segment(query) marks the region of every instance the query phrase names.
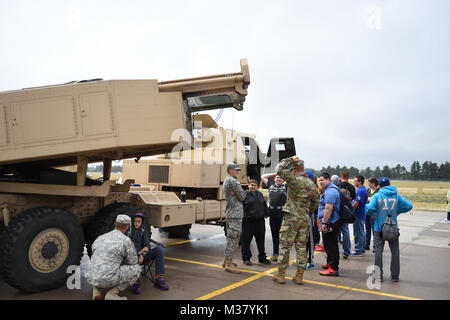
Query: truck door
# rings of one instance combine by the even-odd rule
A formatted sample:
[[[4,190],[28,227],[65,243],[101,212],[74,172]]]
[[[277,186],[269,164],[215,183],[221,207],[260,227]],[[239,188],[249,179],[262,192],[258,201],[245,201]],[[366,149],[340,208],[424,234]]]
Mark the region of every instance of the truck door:
[[[257,143],[253,138],[249,137],[242,136],[242,141],[248,161],[247,168],[247,176],[251,179],[255,179],[259,184],[261,177],[261,165],[262,167],[261,159],[265,159],[265,155],[262,155],[259,148]]]
[[[263,167],[261,174],[274,173],[279,162],[283,159],[296,155],[296,151],[294,138],[290,137],[284,137],[280,138],[272,138],[270,142],[266,158],[262,167]],[[269,183],[270,186],[270,180]]]
[[[259,148],[258,145],[254,139],[250,137],[241,137],[246,154],[248,156],[247,175],[252,179],[257,180],[259,185],[261,175],[267,173],[273,173],[280,160],[293,156],[296,154],[294,138],[290,137],[284,138],[272,138],[270,142],[267,154],[263,154]]]

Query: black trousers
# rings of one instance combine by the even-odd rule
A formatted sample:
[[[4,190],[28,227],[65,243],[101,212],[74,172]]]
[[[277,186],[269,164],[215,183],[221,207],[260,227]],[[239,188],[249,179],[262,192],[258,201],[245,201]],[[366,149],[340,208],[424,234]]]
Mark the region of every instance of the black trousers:
[[[279,237],[282,220],[284,218],[280,217],[270,217],[270,225],[272,237],[273,247],[273,256],[277,255],[278,257],[279,251]]]
[[[342,223],[340,220],[335,223],[330,225],[332,232],[322,233],[323,240],[323,244],[327,255],[327,264],[330,265],[333,270],[338,271],[339,269],[339,262],[340,256],[338,242],[338,237]]]
[[[250,260],[252,254],[250,248],[251,242],[254,236],[255,238],[259,254],[258,255],[258,261],[263,261],[266,259],[265,248],[265,222],[264,218],[256,220],[243,219],[242,224],[242,247],[241,245],[242,259],[245,260]]]

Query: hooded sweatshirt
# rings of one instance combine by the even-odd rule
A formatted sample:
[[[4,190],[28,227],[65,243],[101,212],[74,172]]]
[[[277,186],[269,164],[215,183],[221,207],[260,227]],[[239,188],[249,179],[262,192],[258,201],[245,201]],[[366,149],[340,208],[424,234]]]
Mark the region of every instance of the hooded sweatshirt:
[[[371,200],[366,206],[366,214],[370,216],[375,215],[374,231],[380,232],[383,224],[388,214],[392,216],[398,227],[397,216],[399,214],[410,211],[413,207],[412,204],[397,193],[397,188],[394,186],[387,186],[381,188],[371,199]]]
[[[151,250],[150,239],[150,235],[145,231],[143,227],[136,229],[132,223],[129,229],[128,230],[126,235],[130,238],[134,245],[137,253],[145,247],[146,247]],[[143,226],[144,222],[144,217],[142,224]]]

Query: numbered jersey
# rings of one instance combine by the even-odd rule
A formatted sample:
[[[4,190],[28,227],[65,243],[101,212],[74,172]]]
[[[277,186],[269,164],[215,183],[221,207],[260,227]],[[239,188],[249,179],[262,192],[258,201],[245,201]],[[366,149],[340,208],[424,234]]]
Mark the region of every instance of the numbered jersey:
[[[397,216],[400,214],[411,210],[413,207],[411,203],[399,195],[395,186],[387,186],[382,188],[381,188],[379,192],[374,195],[371,200],[366,206],[366,214],[370,216],[375,216],[374,231],[381,232],[383,223],[388,215],[391,215],[397,225],[398,225]]]
[[[385,215],[383,216],[391,215],[394,211],[396,214],[397,210],[397,198],[381,198],[383,199],[378,199],[378,206],[380,214]]]
[[[377,199],[378,208],[377,211],[377,217],[378,221],[382,221],[381,226],[376,226],[380,229],[380,233],[382,231],[382,227],[388,216],[393,217],[393,218],[396,224],[397,222],[396,218],[397,214],[397,199],[396,197],[394,198],[381,198]]]

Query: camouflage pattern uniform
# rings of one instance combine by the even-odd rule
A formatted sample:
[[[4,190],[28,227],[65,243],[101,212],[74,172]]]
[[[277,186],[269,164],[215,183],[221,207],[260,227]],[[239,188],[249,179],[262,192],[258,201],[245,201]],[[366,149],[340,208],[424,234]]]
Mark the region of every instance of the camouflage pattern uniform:
[[[291,171],[294,165],[292,158],[288,158],[282,160],[278,165],[276,169],[278,175],[288,184],[288,197],[286,203],[282,210],[285,212],[280,230],[280,244],[278,262],[278,268],[285,270],[289,262],[289,256],[292,245],[295,245],[296,253],[296,262],[298,267],[302,269],[306,269],[307,259],[307,252],[306,247],[309,234],[309,212],[313,212],[318,208],[319,202],[319,195],[316,187],[310,179],[302,175],[294,176]],[[299,160],[295,165],[303,164],[303,160]]]
[[[243,203],[246,194],[237,180],[229,175],[225,179],[223,185],[223,190],[226,202],[226,210],[225,208],[226,218],[227,242],[225,253],[225,257],[230,260],[233,258],[234,252],[237,247],[238,246],[242,229],[243,209]],[[231,193],[234,192],[234,195]]]
[[[92,245],[92,257],[87,269],[86,278],[89,283],[96,287],[107,288],[117,287],[121,292],[129,286],[133,284],[139,277],[141,272],[141,267],[138,263],[138,260],[135,248],[131,240],[119,230],[115,229],[98,237]]]

